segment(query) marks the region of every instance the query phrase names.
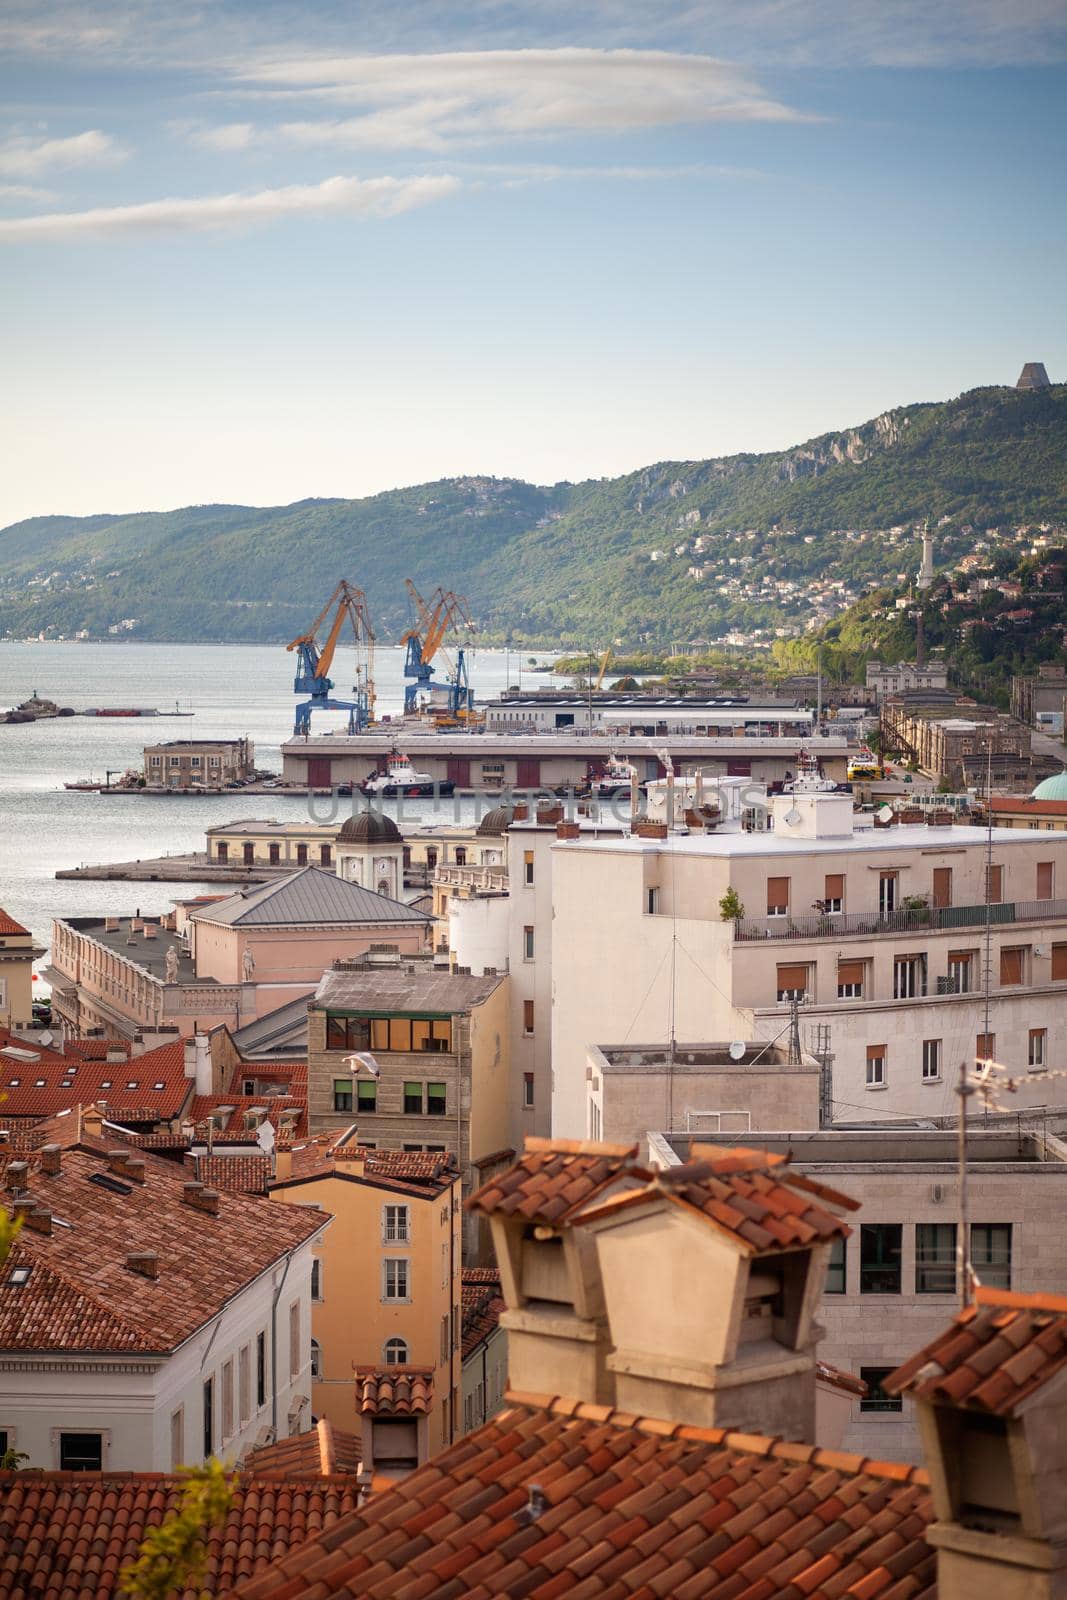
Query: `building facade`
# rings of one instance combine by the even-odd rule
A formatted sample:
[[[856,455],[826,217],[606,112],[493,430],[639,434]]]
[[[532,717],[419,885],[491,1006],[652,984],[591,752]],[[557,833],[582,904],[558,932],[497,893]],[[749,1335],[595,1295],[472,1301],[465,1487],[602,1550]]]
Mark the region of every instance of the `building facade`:
[[[230,740],[184,740],[168,741],[143,748],[143,776],[146,786],[173,789],[220,788],[245,781],[255,775],[254,746],[248,737]]]
[[[874,692],[877,701],[881,701],[885,696],[920,689],[946,689],[948,685],[948,671],[946,663],[936,661],[920,665],[914,662],[902,662],[887,664],[875,660],[868,662],[866,669],[866,687]]]
[[[0,908],[0,1026],[7,1028],[29,1027],[33,1021],[32,1002],[32,962],[40,952],[35,946],[31,932]]]

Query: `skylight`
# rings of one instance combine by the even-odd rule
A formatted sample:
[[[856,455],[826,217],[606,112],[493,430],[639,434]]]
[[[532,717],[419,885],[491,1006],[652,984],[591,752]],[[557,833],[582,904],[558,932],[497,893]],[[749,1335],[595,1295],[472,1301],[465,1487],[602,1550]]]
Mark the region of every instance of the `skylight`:
[[[158,1081],[153,1084],[152,1087],[155,1090],[162,1090],[166,1087],[163,1081]]]
[[[46,1081],[44,1078],[35,1080],[34,1087],[38,1088],[42,1088],[46,1086]]]
[[[138,1087],[139,1081],[137,1080],[128,1080],[125,1086],[129,1089],[133,1089]]]
[[[127,1195],[133,1192],[132,1186],[121,1182],[105,1173],[92,1173],[88,1181],[113,1193],[120,1195]]]
[[[32,1266],[27,1265],[13,1267],[7,1276],[7,1283],[12,1286],[22,1286],[26,1284],[31,1276]]]
[[[112,1080],[103,1080],[100,1085],[100,1089],[110,1089],[112,1086]]]
[[[21,1078],[17,1077],[9,1079],[9,1087],[17,1087],[21,1085]]]

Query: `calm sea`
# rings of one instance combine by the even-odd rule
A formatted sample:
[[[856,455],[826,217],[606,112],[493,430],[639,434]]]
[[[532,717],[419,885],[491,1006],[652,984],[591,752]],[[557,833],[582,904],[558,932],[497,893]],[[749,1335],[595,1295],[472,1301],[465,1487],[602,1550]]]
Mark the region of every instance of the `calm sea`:
[[[294,658],[281,647],[120,643],[112,644],[0,643],[0,708],[13,706],[34,692],[77,709],[95,706],[136,706],[192,710],[192,718],[117,719],[69,718],[0,727],[0,905],[47,944],[53,916],[158,912],[196,885],[55,880],[55,870],[80,864],[144,858],[203,849],[205,827],[242,817],[266,817],[295,821],[308,814],[303,797],[264,796],[184,797],[103,796],[64,790],[65,782],[141,766],[142,745],[167,738],[251,737],[259,766],[280,771],[280,742],[291,734],[295,697],[292,690]],[[494,697],[509,681],[534,686],[526,655],[485,650],[473,657],[470,675],[477,697]],[[376,651],[377,708],[383,713],[399,712],[403,702],[402,649],[393,646]],[[338,659],[333,675],[342,696],[350,664]],[[325,716],[322,728],[344,727],[343,714]],[[419,805],[406,803],[413,816]]]

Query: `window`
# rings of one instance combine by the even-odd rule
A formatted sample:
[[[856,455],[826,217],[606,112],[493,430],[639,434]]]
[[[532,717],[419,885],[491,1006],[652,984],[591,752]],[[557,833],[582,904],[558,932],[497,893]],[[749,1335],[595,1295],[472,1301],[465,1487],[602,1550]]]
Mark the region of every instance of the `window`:
[[[658,887],[654,886],[649,886],[646,891],[646,911],[648,915],[657,915],[659,912],[659,900],[660,892]]]
[[[238,1400],[240,1420],[242,1424],[248,1421],[251,1414],[251,1354],[249,1345],[245,1345],[240,1349],[238,1363]]]
[[[996,1046],[995,1034],[979,1033],[976,1037],[975,1055],[977,1061],[995,1060]]]
[[[224,1363],[222,1370],[222,1436],[223,1440],[230,1438],[235,1431],[234,1410],[234,1372],[232,1358]]]
[[[523,1105],[525,1109],[534,1109],[534,1104],[535,1082],[534,1073],[526,1071],[523,1075]]]
[[[839,961],[837,972],[837,998],[850,999],[864,999],[867,962],[861,961]]]
[[[353,1080],[349,1078],[334,1078],[333,1083],[333,1111],[347,1113],[351,1112],[353,1104]]]
[[[450,1257],[449,1245],[447,1241],[442,1243],[441,1248],[441,1288],[447,1287],[449,1279]]]
[[[1062,981],[1067,980],[1067,943],[1061,943],[1052,945],[1051,966],[1051,981]]]
[[[944,908],[952,905],[952,869],[948,867],[933,868],[932,881],[932,904],[934,908]]]
[[[790,881],[788,877],[769,877],[767,881],[767,916],[787,916],[789,907],[789,893]]]
[[[296,846],[296,861],[298,866],[305,866],[308,862],[308,847],[306,843],[298,843]]]
[[[61,1432],[59,1436],[59,1466],[61,1471],[74,1472],[101,1472],[103,1465],[103,1435],[98,1432]]]
[[[330,844],[325,843],[320,845],[320,865],[328,867],[332,865],[332,853]]]
[[[243,843],[242,850],[243,864],[250,865],[254,863],[254,844],[247,841]]]
[[[866,1056],[866,1088],[882,1088],[886,1086],[887,1080],[887,1048],[885,1044],[867,1045]]]
[[[1000,982],[1001,986],[1022,985],[1025,981],[1025,969],[1028,947],[1015,947],[1013,948],[1002,948],[1000,954]]]
[[[367,1019],[360,1017],[349,1017],[328,1013],[326,1019],[326,1050],[365,1051],[370,1047],[370,1031]]]
[[[881,871],[879,878],[879,915],[884,916],[889,916],[896,910],[898,901],[898,882],[899,874],[895,871]]]
[[[455,864],[461,866],[466,864],[467,858],[466,848],[458,845],[455,849]]]
[[[1028,1045],[1028,1068],[1033,1069],[1044,1069],[1046,1065],[1046,1048],[1047,1030],[1042,1028],[1029,1030]]]
[[[360,1114],[374,1114],[377,1109],[377,1080],[356,1080],[356,1086],[357,1108]]]
[[[179,1406],[171,1415],[170,1424],[170,1449],[171,1471],[176,1473],[184,1464],[184,1408]]]
[[[926,992],[926,956],[922,954],[894,957],[894,999],[910,999],[924,996]]]
[[[423,1110],[423,1086],[421,1082],[413,1081],[405,1081],[403,1088],[403,1107],[405,1114],[421,1114]]]
[[[955,1223],[918,1223],[916,1227],[916,1294],[954,1294],[956,1289],[956,1264],[957,1232]]]
[[[391,1337],[385,1343],[383,1351],[384,1364],[388,1366],[406,1364],[408,1360],[408,1347],[406,1341],[399,1337]]]
[[[534,957],[534,927],[527,925],[523,931],[523,958],[531,961]]]
[[[271,841],[268,846],[268,852],[269,864],[280,864],[280,843]]]
[[[202,1387],[203,1405],[202,1453],[205,1459],[211,1456],[214,1451],[214,1379],[210,1378],[204,1382]]]
[[[446,1114],[446,1086],[444,1082],[431,1082],[426,1085],[427,1099],[427,1114],[433,1116],[442,1116]]]
[[[922,1065],[921,1076],[924,1083],[937,1081],[941,1080],[942,1064],[942,1039],[927,1039],[922,1042]]]
[[[971,1261],[974,1272],[985,1286],[1007,1290],[1011,1288],[1012,1224],[984,1224],[974,1223],[971,1228]]]
[[[844,1294],[846,1290],[846,1241],[842,1238],[834,1238],[831,1243],[825,1286],[825,1292],[829,1294]]]
[[[383,1301],[404,1302],[410,1300],[409,1287],[409,1261],[405,1258],[386,1258],[382,1264],[383,1283],[382,1296]]]
[[[322,1375],[321,1348],[318,1341],[312,1338],[310,1348],[310,1359],[311,1377],[318,1380]]]
[[[300,1305],[298,1300],[291,1303],[289,1314],[289,1370],[290,1378],[294,1378],[299,1374],[301,1366],[300,1333]]]
[[[228,843],[224,841],[217,842],[217,859],[224,862],[228,859]]]
[[[385,1204],[382,1211],[383,1243],[387,1244],[408,1243],[410,1238],[410,1207],[405,1204]]]
[[[526,1036],[532,1036],[534,1033],[534,1000],[525,1000],[523,1003],[523,1031]]]
[[[322,1262],[320,1258],[313,1256],[311,1267],[311,1301],[319,1302],[323,1300],[322,1287]]]
[[[261,1408],[266,1402],[266,1333],[260,1331],[257,1335],[256,1346],[256,1386],[257,1408]]]
[[[1003,874],[1003,866],[990,864],[986,870],[986,884],[989,903],[999,904],[1002,900]]]
[[[903,1229],[901,1224],[878,1223],[860,1225],[860,1292],[874,1294],[900,1294],[902,1286],[902,1239]]]
[[[779,1002],[788,1001],[795,998],[803,1000],[809,987],[810,968],[806,965],[793,964],[789,965],[779,964],[776,971],[776,997]]]
[[[534,855],[533,851],[524,851],[524,881],[527,886],[532,886],[534,882]]]
[[[450,1319],[447,1313],[441,1317],[439,1347],[440,1363],[445,1364],[449,1357],[449,1333]]]
[[[844,890],[844,874],[826,874],[824,888],[823,909],[825,914],[837,914],[843,910]]]
[[[1054,895],[1054,862],[1049,861],[1036,863],[1036,899],[1041,900],[1053,899]]]
[[[901,1413],[903,1408],[902,1397],[887,1394],[883,1387],[884,1381],[894,1369],[891,1365],[882,1367],[861,1367],[859,1376],[867,1388],[867,1394],[860,1401],[860,1412],[865,1413]]]
[[[592,1099],[589,1103],[589,1135],[592,1140],[599,1141],[602,1133],[602,1112],[599,1103]]]
[[[950,993],[971,993],[972,985],[975,953],[971,951],[950,951],[948,958],[948,985]]]

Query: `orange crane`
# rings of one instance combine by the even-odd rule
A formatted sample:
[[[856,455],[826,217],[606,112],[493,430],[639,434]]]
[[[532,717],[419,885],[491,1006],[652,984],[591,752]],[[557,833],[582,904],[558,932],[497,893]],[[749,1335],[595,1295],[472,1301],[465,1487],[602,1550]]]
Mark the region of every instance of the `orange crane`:
[[[426,689],[442,689],[447,693],[449,716],[457,720],[466,719],[473,710],[473,696],[470,690],[465,648],[458,649],[456,666],[446,684],[435,682],[432,677],[431,664],[449,630],[459,625],[473,635],[474,627],[465,599],[438,586],[428,601],[423,598],[410,578],[405,580],[414,619],[411,627],[403,634],[400,642],[406,646],[404,676],[411,680],[405,688],[404,713],[415,712],[419,691]]]
[[[296,707],[295,733],[308,735],[312,710],[335,709],[350,711],[348,732],[359,732],[368,725],[373,715],[375,695],[373,669],[374,636],[365,593],[342,579],[309,629],[289,643],[286,650],[299,652],[299,662],[293,692],[309,694],[309,699]],[[353,689],[355,701],[333,699],[332,692],[334,685],[328,675],[346,619],[351,625],[357,654],[356,683]],[[337,612],[321,648],[318,642],[319,630],[335,604]]]

